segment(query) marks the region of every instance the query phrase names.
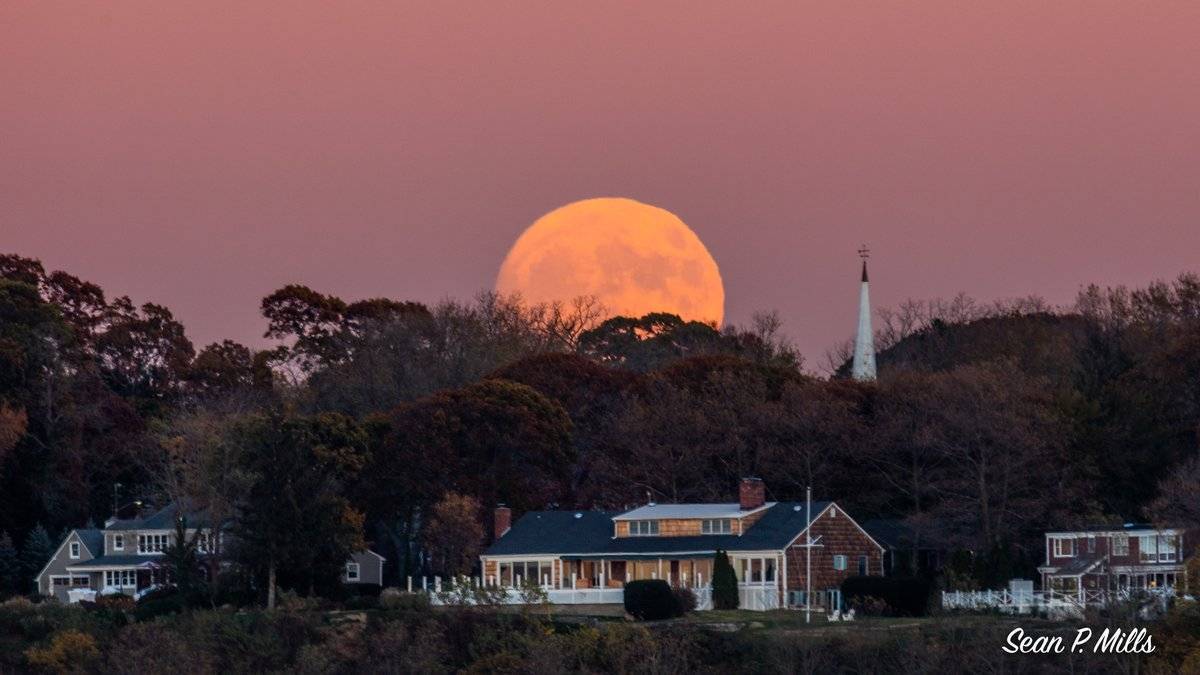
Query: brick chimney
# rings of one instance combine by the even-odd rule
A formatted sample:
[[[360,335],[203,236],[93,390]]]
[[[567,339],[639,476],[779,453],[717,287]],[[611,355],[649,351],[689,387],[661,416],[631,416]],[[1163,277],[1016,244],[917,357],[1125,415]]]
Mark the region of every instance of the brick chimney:
[[[499,540],[511,527],[511,522],[512,514],[510,508],[502,504],[498,504],[494,511],[494,540]]]
[[[751,477],[741,479],[739,487],[739,496],[740,508],[743,510],[751,510],[761,507],[765,502],[765,486],[761,478]]]

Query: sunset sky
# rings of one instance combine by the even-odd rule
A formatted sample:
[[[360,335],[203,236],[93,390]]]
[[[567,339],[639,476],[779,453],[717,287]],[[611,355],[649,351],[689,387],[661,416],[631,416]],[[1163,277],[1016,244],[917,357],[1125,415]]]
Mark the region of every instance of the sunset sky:
[[[1085,282],[1139,284],[1200,266],[1200,2],[832,1],[828,2],[456,2],[64,2],[12,0],[0,5],[0,251],[32,256],[100,284],[110,293],[169,305],[199,345],[225,337],[261,345],[260,297],[295,281],[350,299],[379,295],[432,302],[490,288],[508,249],[527,225],[558,206],[586,197],[623,196],[669,209],[693,228],[721,268],[727,321],[745,322],[754,310],[777,308],[811,365],[855,328],[859,243],[872,245],[872,298],[879,307],[963,291],[984,300],[1036,293],[1065,304]]]

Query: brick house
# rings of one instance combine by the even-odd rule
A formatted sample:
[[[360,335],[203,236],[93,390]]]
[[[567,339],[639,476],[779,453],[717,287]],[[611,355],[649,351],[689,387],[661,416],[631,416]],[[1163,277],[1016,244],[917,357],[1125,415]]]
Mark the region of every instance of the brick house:
[[[812,502],[810,517],[803,502],[766,502],[763,482],[755,477],[741,480],[738,502],[699,504],[651,504],[622,512],[572,511],[529,512],[512,525],[510,510],[501,506],[495,512],[496,541],[480,556],[484,584],[513,587],[534,579],[547,590],[551,602],[621,603],[623,583],[630,580],[663,579],[674,585],[695,588],[704,606],[717,550],[728,553],[739,581],[743,608],[765,609],[804,603],[806,557],[805,534],[812,531],[811,567],[814,606],[840,603],[840,584],[847,576],[883,574],[883,548],[833,501]]]
[[[1197,531],[1178,528],[1156,528],[1150,525],[1128,524],[1120,527],[1102,527],[1071,531],[1055,531],[1045,533],[1045,563],[1039,567],[1043,589],[1077,594],[1081,597],[1101,596],[1105,592],[1151,591],[1186,592],[1188,581],[1186,573],[1185,558],[1200,542]]]

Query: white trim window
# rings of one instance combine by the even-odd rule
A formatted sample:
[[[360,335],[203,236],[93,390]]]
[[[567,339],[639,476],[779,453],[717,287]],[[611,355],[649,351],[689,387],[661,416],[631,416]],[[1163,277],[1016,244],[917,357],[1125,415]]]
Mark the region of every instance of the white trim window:
[[[348,582],[356,582],[360,580],[360,565],[356,562],[347,562],[345,568],[345,577]]]
[[[198,531],[196,536],[197,550],[200,553],[207,554],[214,553],[218,541],[215,534],[208,530]]]
[[[136,587],[136,571],[131,569],[123,570],[104,570],[105,587],[130,588]]]
[[[702,534],[732,534],[732,519],[706,519],[702,521]]]
[[[630,536],[657,536],[659,533],[659,521],[655,520],[635,520],[629,522],[629,530]]]
[[[169,535],[165,534],[138,534],[138,554],[154,554],[163,553],[169,546]]]
[[[1129,556],[1129,536],[1126,534],[1117,534],[1112,537],[1111,543],[1113,556]]]
[[[847,555],[833,555],[833,570],[843,571],[847,569]]]
[[[1158,562],[1177,562],[1177,557],[1176,538],[1172,535],[1160,535],[1158,539]]]
[[[124,534],[114,534],[112,538],[113,550],[116,551],[124,551]]]
[[[1157,535],[1141,535],[1139,538],[1139,557],[1141,562],[1157,562],[1158,557],[1157,542]]]
[[[1075,557],[1075,542],[1074,538],[1066,537],[1057,537],[1052,538],[1053,546],[1053,557]]]
[[[69,555],[70,559],[79,559],[81,556],[81,546],[80,542],[76,541],[72,541],[69,545]]]

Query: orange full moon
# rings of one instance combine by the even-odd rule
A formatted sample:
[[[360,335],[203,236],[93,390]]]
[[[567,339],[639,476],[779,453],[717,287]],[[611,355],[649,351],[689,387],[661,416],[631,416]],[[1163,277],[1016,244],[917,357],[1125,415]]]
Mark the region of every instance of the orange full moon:
[[[637,317],[653,312],[674,313],[685,319],[719,324],[723,318],[724,290],[717,264],[695,233],[681,219],[668,211],[627,198],[594,198],[567,204],[539,218],[517,240],[503,262],[495,286],[500,293],[519,293],[528,303],[567,301],[580,296],[595,296],[614,315]]]

